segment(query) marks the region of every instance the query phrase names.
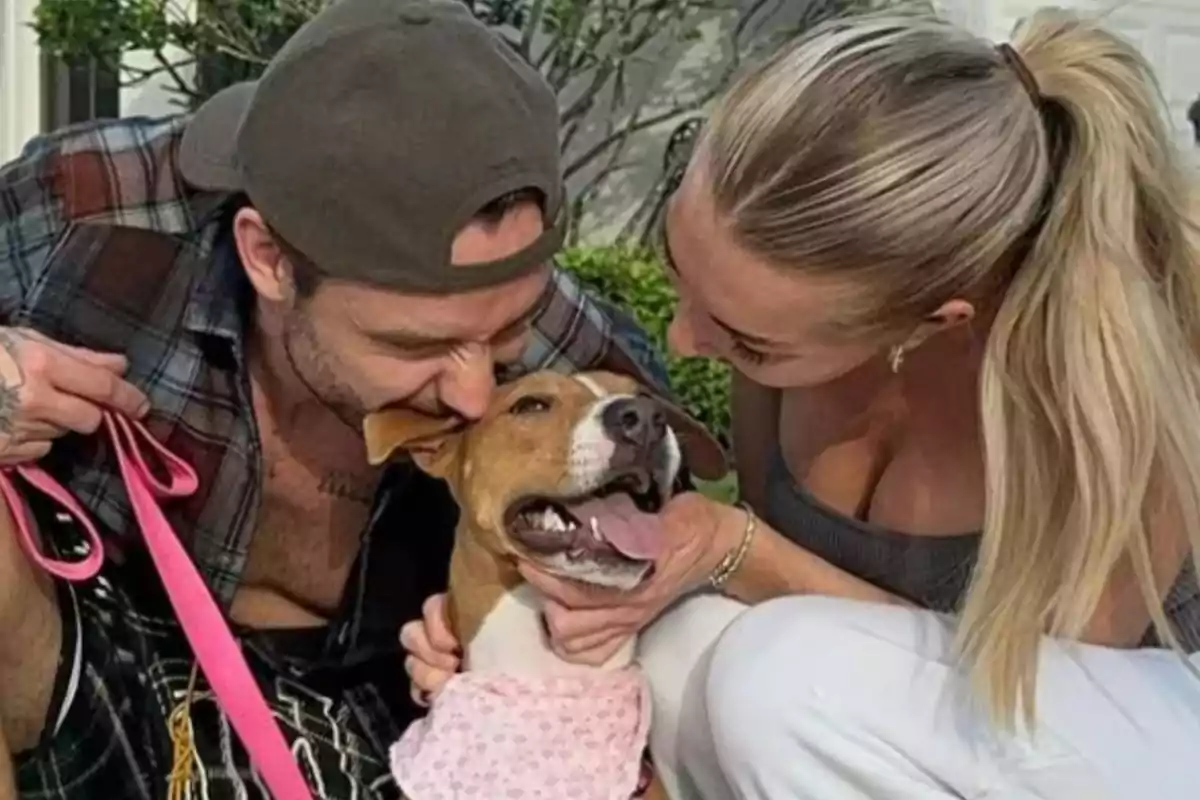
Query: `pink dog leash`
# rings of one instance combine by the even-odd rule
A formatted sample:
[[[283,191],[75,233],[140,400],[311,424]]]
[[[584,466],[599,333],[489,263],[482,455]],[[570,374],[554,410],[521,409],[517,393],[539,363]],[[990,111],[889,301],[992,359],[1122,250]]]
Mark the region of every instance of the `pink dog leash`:
[[[113,445],[134,516],[199,665],[271,794],[278,800],[300,800],[311,797],[308,786],[222,614],[199,573],[159,506],[158,499],[184,497],[195,493],[199,482],[192,467],[155,440],[142,425],[106,412],[103,424]],[[34,563],[54,575],[71,582],[87,581],[98,573],[104,558],[103,543],[96,529],[76,499],[39,466],[17,466],[0,469],[0,492],[7,502],[16,524],[18,541]],[[69,562],[50,559],[39,551],[25,501],[13,481],[14,474],[58,503],[80,524],[88,540],[89,552],[81,561]],[[170,479],[164,483],[155,476],[143,452],[157,456]]]

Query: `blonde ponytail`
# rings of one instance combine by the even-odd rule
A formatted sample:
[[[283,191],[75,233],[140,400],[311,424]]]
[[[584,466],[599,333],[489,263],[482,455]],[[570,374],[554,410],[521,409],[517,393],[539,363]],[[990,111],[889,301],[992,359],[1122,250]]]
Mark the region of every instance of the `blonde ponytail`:
[[[1175,576],[1154,575],[1150,522],[1164,510],[1191,536],[1192,553],[1200,552],[1200,264],[1189,174],[1173,147],[1150,68],[1131,45],[1106,32],[1098,22],[1059,10],[1042,10],[1025,20],[1013,43],[1037,86],[1046,135],[1044,145],[1051,175],[1041,220],[1003,299],[986,345],[981,391],[988,501],[980,559],[961,616],[960,645],[991,712],[1005,726],[1034,719],[1037,657],[1042,634],[1078,638],[1100,605],[1102,594],[1119,568],[1131,568],[1161,640],[1176,642],[1162,610],[1161,585]]]

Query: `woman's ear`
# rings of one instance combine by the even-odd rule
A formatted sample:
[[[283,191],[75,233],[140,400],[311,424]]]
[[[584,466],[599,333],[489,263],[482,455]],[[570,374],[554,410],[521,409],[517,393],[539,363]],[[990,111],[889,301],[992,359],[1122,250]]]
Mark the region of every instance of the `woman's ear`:
[[[936,334],[953,329],[968,323],[975,318],[976,312],[974,305],[969,301],[961,299],[953,299],[944,303],[934,312],[926,316],[901,346],[905,351],[912,351]]]

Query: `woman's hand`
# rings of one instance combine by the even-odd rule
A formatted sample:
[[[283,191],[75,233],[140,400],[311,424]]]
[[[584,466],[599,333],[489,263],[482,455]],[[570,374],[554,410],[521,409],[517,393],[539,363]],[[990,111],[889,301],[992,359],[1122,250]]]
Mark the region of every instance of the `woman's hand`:
[[[408,654],[404,662],[405,670],[411,679],[413,700],[419,705],[427,706],[430,700],[461,667],[461,649],[452,632],[447,617],[444,594],[438,594],[427,599],[423,606],[423,618],[406,623],[400,630],[400,643]]]
[[[544,614],[552,648],[562,659],[595,666],[604,663],[678,597],[702,585],[716,566],[739,542],[745,527],[745,511],[713,501],[698,493],[690,492],[675,497],[662,509],[661,518],[665,541],[664,555],[656,562],[654,574],[640,586],[627,593],[593,587],[551,575],[526,562],[519,564],[521,575],[545,595]]]

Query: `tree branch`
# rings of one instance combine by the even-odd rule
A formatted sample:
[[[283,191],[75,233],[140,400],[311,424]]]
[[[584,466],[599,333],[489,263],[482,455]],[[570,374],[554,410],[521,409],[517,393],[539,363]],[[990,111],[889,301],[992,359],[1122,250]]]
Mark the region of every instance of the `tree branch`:
[[[526,19],[520,42],[521,52],[528,54],[532,54],[532,43],[534,37],[540,29],[545,8],[546,0],[533,0]]]
[[[732,36],[735,41],[739,40],[749,27],[759,16],[759,12],[770,3],[773,2],[776,8],[771,14],[766,15],[768,18],[778,11],[784,0],[754,0],[753,4],[744,12],[740,14],[732,32]]]
[[[572,74],[570,68],[573,61],[579,35],[583,28],[587,15],[587,11],[581,8],[582,4],[571,4],[578,11],[573,16],[564,21],[566,25],[558,32],[558,52],[550,64],[547,76],[549,82],[557,95],[564,89]]]
[[[603,138],[570,163],[564,167],[564,178],[569,178],[622,139],[640,131],[665,123],[679,116],[699,109],[717,95],[722,87],[718,87],[707,92],[690,102],[673,106],[669,109],[637,122],[632,121],[617,131]]]
[[[206,44],[218,52],[250,64],[265,66],[269,61],[272,54],[264,54],[262,41],[241,17],[237,5],[227,3],[218,9],[214,8],[212,14],[206,14],[196,22],[198,31],[207,31],[207,37],[200,37],[198,32],[198,39],[204,39]]]
[[[574,120],[578,117],[585,116],[592,108],[596,97],[604,88],[615,69],[615,63],[610,60],[605,62],[603,66],[594,70],[591,81],[578,98],[562,112],[561,118],[563,122],[568,123]]]
[[[559,40],[553,37],[547,44],[540,55],[531,58],[536,69],[544,74],[547,70],[547,62],[554,58],[559,48]]]
[[[175,84],[178,92],[190,101],[198,100],[200,96],[195,89],[194,83],[185,80],[179,70],[196,62],[194,57],[186,61],[174,64],[167,59],[161,49],[154,52],[154,57]]]
[[[633,238],[635,229],[642,228],[642,232],[636,236],[640,244],[645,244],[650,226],[650,221],[660,212],[665,203],[666,194],[663,189],[664,181],[660,175],[653,185],[643,195],[637,206],[623,224],[617,236],[618,241],[624,241]]]

